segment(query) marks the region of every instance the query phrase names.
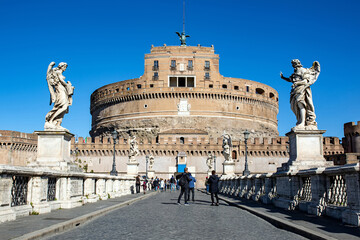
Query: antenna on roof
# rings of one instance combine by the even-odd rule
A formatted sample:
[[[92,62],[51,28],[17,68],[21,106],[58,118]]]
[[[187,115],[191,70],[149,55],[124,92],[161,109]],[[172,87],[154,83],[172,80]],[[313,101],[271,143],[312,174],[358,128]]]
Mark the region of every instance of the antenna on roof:
[[[175,33],[179,36],[181,42],[181,46],[186,46],[186,38],[191,36],[185,34],[185,0],[183,0],[183,32],[181,34],[178,32]]]

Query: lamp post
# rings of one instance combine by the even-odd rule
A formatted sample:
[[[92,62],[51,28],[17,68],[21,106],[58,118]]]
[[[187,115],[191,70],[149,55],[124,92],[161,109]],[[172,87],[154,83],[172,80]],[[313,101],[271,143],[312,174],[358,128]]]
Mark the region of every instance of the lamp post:
[[[146,155],[146,181],[148,178],[148,163],[149,157],[150,156]]]
[[[243,173],[244,176],[246,176],[250,175],[250,172],[248,168],[247,155],[247,141],[249,137],[250,133],[250,131],[249,133],[246,129],[244,133],[245,145],[245,167]]]
[[[214,169],[216,173],[216,156],[215,153],[213,157],[214,161]]]
[[[110,173],[110,175],[117,176],[118,174],[118,172],[116,170],[115,155],[115,147],[116,141],[118,137],[118,134],[116,130],[115,130],[111,133],[112,135],[112,137],[114,141],[113,157],[113,162],[112,169]]]

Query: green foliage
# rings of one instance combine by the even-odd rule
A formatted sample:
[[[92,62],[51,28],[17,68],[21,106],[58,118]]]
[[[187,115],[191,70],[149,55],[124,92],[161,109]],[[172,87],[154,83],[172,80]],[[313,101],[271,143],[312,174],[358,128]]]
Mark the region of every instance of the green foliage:
[[[33,211],[29,214],[32,215],[39,215],[39,212]]]
[[[108,192],[108,197],[110,200],[111,197],[109,193]]]

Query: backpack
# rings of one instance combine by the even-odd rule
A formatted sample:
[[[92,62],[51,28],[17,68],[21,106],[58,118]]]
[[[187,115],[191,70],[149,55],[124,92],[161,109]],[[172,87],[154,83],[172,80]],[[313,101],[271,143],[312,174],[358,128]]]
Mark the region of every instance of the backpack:
[[[186,177],[186,176],[187,175],[183,174],[179,181],[179,185],[181,186],[185,186],[187,182]]]

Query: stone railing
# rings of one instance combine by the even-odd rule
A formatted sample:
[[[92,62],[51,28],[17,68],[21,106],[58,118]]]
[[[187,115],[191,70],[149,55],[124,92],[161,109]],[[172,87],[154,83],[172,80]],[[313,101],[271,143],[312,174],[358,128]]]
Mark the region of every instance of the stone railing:
[[[298,209],[307,213],[319,216],[324,215],[343,220],[342,222],[353,225],[360,226],[360,175],[359,164],[350,164],[339,167],[319,168],[299,171],[297,172],[283,172],[271,174],[257,174],[246,176],[237,176],[229,177],[223,176],[220,180],[219,185],[220,193],[227,195],[260,201],[266,204],[272,204],[278,207],[290,210]]]
[[[102,174],[91,174],[79,172],[72,172],[58,171],[42,168],[18,167],[4,165],[0,165],[0,222],[14,220],[19,216],[23,216],[31,214],[35,215],[49,212],[55,209],[62,209],[77,207],[89,202],[94,202],[129,194],[134,193],[135,189],[135,177],[121,177]]]

